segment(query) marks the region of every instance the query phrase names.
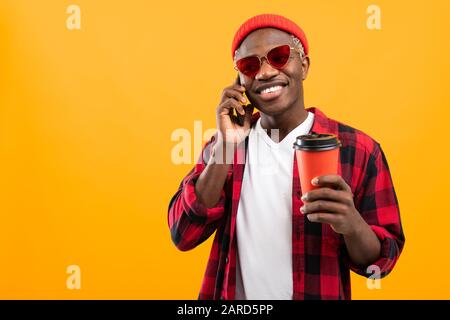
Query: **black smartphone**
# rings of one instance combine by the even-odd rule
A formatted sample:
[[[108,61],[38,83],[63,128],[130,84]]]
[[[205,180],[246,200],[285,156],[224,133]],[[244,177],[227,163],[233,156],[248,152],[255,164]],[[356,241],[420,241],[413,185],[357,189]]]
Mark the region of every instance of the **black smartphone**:
[[[243,126],[244,124],[244,122],[245,116],[244,116],[240,114],[235,110],[234,112],[236,113],[237,122],[239,126]],[[239,74],[237,74],[237,81],[236,81],[238,85],[241,85]]]

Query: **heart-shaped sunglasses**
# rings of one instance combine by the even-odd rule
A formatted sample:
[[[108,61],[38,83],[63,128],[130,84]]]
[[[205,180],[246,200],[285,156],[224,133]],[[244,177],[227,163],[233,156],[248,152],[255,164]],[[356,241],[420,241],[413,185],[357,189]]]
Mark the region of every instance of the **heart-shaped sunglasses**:
[[[288,45],[282,45],[271,49],[266,55],[262,57],[255,55],[245,57],[240,59],[236,61],[234,66],[235,70],[239,71],[245,75],[252,78],[256,76],[260,69],[262,64],[262,59],[265,58],[270,65],[275,68],[279,70],[285,67],[291,56],[291,49],[298,52],[295,48]]]

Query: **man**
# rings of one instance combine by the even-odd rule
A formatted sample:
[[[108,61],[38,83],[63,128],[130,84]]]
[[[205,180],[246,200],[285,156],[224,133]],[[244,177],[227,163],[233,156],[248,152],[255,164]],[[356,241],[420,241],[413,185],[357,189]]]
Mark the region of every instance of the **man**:
[[[373,275],[383,277],[391,271],[399,257],[405,241],[401,225],[398,204],[386,158],[378,142],[356,129],[326,117],[318,108],[305,108],[302,83],[306,78],[310,64],[308,43],[303,30],[292,21],[279,15],[263,14],[247,20],[237,31],[232,44],[232,54],[239,77],[234,85],[225,88],[216,112],[217,132],[205,145],[198,162],[183,180],[170,202],[168,213],[168,222],[173,241],[180,250],[190,250],[204,241],[217,230],[198,299],[351,299],[349,269],[367,277]],[[341,143],[338,175],[319,176],[311,182],[319,188],[302,195],[293,144],[297,136],[313,132],[336,134]],[[244,90],[251,103],[246,105]],[[260,111],[253,114],[255,105]]]

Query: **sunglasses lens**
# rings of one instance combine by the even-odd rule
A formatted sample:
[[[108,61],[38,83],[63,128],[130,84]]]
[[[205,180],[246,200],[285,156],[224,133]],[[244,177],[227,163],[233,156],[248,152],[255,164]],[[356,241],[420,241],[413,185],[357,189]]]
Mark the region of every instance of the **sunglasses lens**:
[[[260,66],[260,62],[258,58],[253,56],[251,57],[246,57],[241,59],[236,62],[236,65],[240,72],[241,72],[247,76],[252,77],[253,77],[258,73]]]
[[[290,55],[290,49],[289,45],[284,45],[275,48],[270,51],[267,55],[270,64],[274,67],[279,69],[285,66],[289,59]]]

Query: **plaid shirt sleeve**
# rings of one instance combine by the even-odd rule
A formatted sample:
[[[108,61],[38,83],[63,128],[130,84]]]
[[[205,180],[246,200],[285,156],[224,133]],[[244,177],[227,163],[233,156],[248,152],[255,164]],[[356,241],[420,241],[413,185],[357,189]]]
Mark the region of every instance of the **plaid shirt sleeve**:
[[[370,152],[365,172],[365,176],[360,188],[356,191],[355,200],[355,206],[365,220],[377,236],[381,244],[381,252],[378,260],[370,265],[379,267],[381,273],[380,278],[388,275],[392,270],[398,259],[403,247],[405,240],[401,224],[399,208],[397,199],[385,154],[378,143],[374,143],[372,152]],[[373,275],[374,270],[368,266],[360,266],[356,265],[352,262],[344,245],[344,262],[350,269],[359,274],[366,277]]]
[[[220,198],[215,207],[208,208],[201,203],[198,199],[195,190],[195,184],[200,175],[203,171],[211,155],[212,148],[216,140],[216,134],[204,145],[198,161],[188,174],[182,180],[177,191],[171,199],[168,210],[168,223],[171,234],[172,240],[177,248],[182,251],[186,251],[194,248],[210,237],[220,224],[224,215],[224,209],[226,196],[224,190],[222,190]],[[231,169],[228,174],[227,181],[231,178]]]

